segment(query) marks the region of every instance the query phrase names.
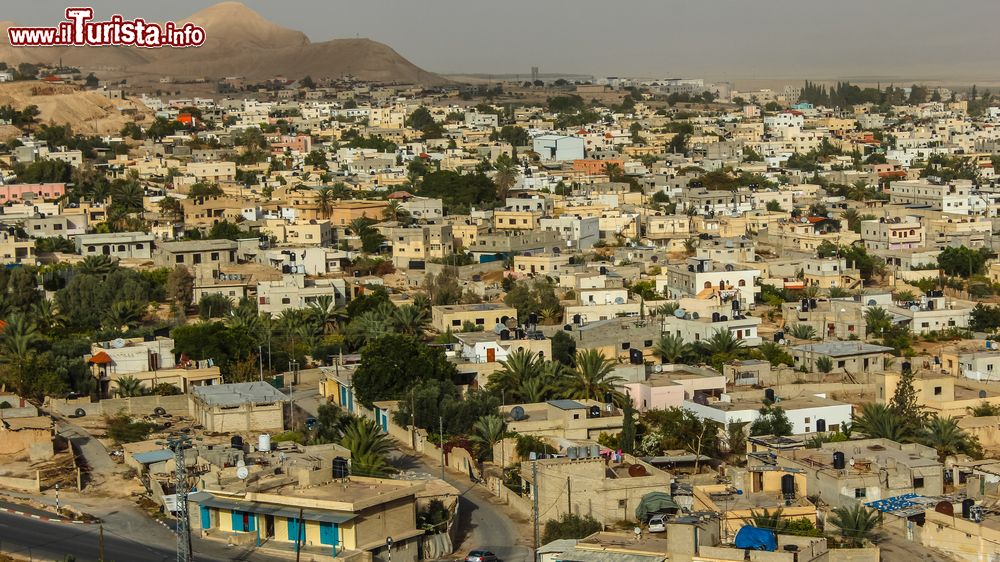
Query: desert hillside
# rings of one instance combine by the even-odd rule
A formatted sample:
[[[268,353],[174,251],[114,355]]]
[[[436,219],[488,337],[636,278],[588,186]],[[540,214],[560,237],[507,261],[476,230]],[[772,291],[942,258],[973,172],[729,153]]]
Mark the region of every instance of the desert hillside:
[[[445,78],[417,67],[387,45],[368,39],[337,39],[314,43],[303,33],[274,24],[239,2],[222,2],[177,21],[194,23],[206,29],[206,43],[200,47],[184,49],[146,49],[127,47],[109,47],[11,48],[5,30],[13,23],[0,21],[0,60],[14,65],[21,63],[57,62],[78,67],[85,71],[107,71],[139,77],[170,76],[176,78],[203,77],[213,79],[236,75],[252,80],[268,79],[278,75],[299,78],[309,75],[316,79],[349,74],[364,80],[408,83],[437,84],[448,82]]]
[[[136,109],[137,113],[151,118],[151,112],[139,102],[134,100],[111,100],[97,93],[85,91],[73,86],[65,85],[49,85],[38,82],[17,82],[0,84],[0,105],[10,105],[20,110],[29,105],[36,105],[40,112],[38,119],[40,123],[55,124],[69,123],[75,132],[90,134],[117,134],[125,123],[132,120],[131,116],[122,115],[118,108]],[[1,136],[11,131],[0,131]]]

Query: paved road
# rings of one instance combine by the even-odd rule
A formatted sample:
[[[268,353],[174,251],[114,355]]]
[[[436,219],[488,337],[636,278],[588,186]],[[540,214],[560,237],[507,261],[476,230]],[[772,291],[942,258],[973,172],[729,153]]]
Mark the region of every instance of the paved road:
[[[120,472],[124,470],[123,466],[115,462],[101,443],[90,435],[87,430],[61,417],[55,416],[56,422],[56,431],[63,437],[69,440],[85,462],[89,470],[87,473],[91,484],[98,484],[104,481],[104,475]]]

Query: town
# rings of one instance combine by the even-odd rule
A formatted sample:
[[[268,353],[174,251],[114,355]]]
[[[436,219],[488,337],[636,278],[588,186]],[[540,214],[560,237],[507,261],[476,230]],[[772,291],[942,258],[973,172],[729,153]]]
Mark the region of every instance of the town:
[[[698,78],[524,74],[460,81],[415,70],[402,79],[365,76],[364,64],[336,74],[147,75],[142,80],[68,61],[28,62],[11,58],[0,70],[0,560],[233,560],[545,562],[870,562],[904,560],[975,562],[1000,558],[1000,241],[1000,97],[981,87],[795,79],[772,89]],[[240,5],[224,4],[225,17],[260,18]]]

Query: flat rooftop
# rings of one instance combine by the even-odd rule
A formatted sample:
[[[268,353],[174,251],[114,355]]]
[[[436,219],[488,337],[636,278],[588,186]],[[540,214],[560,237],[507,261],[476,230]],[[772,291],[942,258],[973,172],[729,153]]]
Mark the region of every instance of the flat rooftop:
[[[224,407],[229,406],[238,406],[251,403],[256,404],[272,402],[283,402],[288,400],[287,396],[269,384],[261,382],[248,382],[246,383],[235,383],[192,387],[191,391],[193,395],[208,405]]]
[[[794,350],[825,355],[833,357],[842,357],[890,352],[894,348],[855,341],[832,341],[812,344],[805,344],[792,347]]]
[[[829,406],[842,405],[846,403],[828,398],[812,395],[804,395],[786,399],[779,398],[776,405],[780,407],[785,411]],[[727,402],[719,401],[710,406],[724,411],[745,410],[759,410],[763,404],[762,399],[757,399],[749,397],[740,397]]]

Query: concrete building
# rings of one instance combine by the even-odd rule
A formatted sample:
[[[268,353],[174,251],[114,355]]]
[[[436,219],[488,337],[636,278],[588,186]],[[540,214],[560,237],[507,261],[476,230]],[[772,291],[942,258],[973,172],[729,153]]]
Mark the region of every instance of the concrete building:
[[[266,382],[246,382],[193,387],[189,395],[189,409],[196,423],[200,424],[208,431],[228,433],[235,432],[283,431],[284,427],[284,404],[288,397]]]
[[[760,289],[756,282],[761,273],[759,269],[731,264],[719,264],[708,259],[690,258],[686,264],[672,264],[663,268],[663,273],[656,277],[656,290],[669,298],[678,299],[683,297],[718,298],[720,302],[732,304],[732,311],[747,311],[755,301]]]
[[[229,240],[195,240],[191,241],[175,241],[159,243],[153,259],[158,266],[172,268],[178,265],[183,265],[189,268],[201,264],[224,266],[237,262],[236,253],[238,246],[237,242]]]
[[[124,232],[122,233],[94,234],[86,234],[78,235],[75,239],[77,251],[81,256],[106,255],[120,259],[151,259],[153,254],[154,236],[143,232]]]
[[[647,493],[671,489],[672,475],[629,455],[622,462],[608,464],[603,457],[541,459],[537,461],[537,471],[532,469],[532,462],[522,462],[520,469],[520,475],[529,498],[537,486],[539,504],[552,507],[546,512],[546,518],[557,519],[569,513],[583,517],[590,516],[606,526],[619,521],[636,521],[635,508]],[[534,476],[537,472],[537,482]]]
[[[512,431],[527,435],[575,440],[595,440],[603,433],[615,433],[621,431],[623,417],[620,412],[614,409],[608,412],[606,404],[596,402],[563,399],[537,403],[501,406],[501,413],[508,418],[508,428]],[[516,415],[512,412],[515,407],[519,407],[522,411]]]
[[[455,305],[441,305],[432,307],[432,317],[431,326],[440,333],[462,331],[462,327],[467,323],[474,326],[480,326],[485,330],[491,330],[499,324],[506,323],[507,319],[512,318],[517,319],[518,313],[516,309],[505,305],[492,303],[481,303],[479,304]]]
[[[550,231],[559,233],[560,237],[565,241],[568,248],[578,251],[590,250],[599,240],[599,217],[582,217],[567,215],[563,215],[557,218],[542,218],[539,222],[540,231]]]
[[[797,366],[803,366],[810,371],[817,371],[817,359],[828,358],[832,366],[832,372],[846,372],[854,375],[881,372],[884,368],[885,355],[893,348],[870,344],[859,341],[829,341],[820,343],[815,343],[792,346],[789,350]]]
[[[778,399],[775,405],[783,410],[792,426],[792,434],[804,434],[826,431],[835,432],[851,421],[852,411],[851,404],[827,398],[823,395],[802,394],[788,399]],[[749,394],[724,394],[718,399],[709,398],[705,404],[686,400],[683,407],[690,410],[701,418],[717,422],[726,428],[735,423],[752,423],[760,417],[760,410],[764,403],[765,393]]]
[[[315,302],[322,296],[332,296],[335,306],[345,306],[348,302],[346,281],[342,278],[308,278],[304,274],[297,273],[293,274],[284,274],[280,280],[262,280],[257,283],[257,299],[259,312],[275,316],[288,309],[302,309],[308,307],[310,303]]]
[[[696,395],[703,396],[720,396],[726,389],[726,378],[711,368],[669,364],[655,366],[652,372],[647,374],[643,382],[631,382],[623,384],[637,411],[643,412],[650,410],[660,410],[683,406],[685,400],[694,400]]]
[[[584,159],[585,149],[585,140],[579,137],[559,135],[555,134],[545,134],[534,137],[532,144],[534,152],[538,153],[542,160],[569,161]]]

